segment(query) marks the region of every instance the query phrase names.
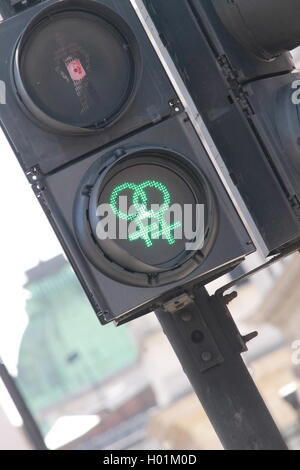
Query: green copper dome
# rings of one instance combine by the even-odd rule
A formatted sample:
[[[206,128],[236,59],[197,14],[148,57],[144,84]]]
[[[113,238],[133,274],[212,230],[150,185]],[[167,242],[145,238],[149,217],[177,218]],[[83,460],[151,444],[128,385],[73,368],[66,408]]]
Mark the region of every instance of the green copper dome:
[[[89,389],[134,363],[138,353],[136,344],[127,327],[117,328],[113,325],[102,327],[99,323],[74,274],[62,256],[49,261],[42,263],[27,273],[28,281],[26,288],[30,291],[31,297],[28,301],[26,309],[29,317],[29,323],[23,337],[19,353],[18,372],[17,381],[32,411],[36,413],[60,401]]]

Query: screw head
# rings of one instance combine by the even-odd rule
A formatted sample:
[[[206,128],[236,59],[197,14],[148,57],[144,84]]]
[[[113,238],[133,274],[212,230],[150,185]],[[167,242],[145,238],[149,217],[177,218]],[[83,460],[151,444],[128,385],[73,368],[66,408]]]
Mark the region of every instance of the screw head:
[[[193,314],[191,312],[187,311],[186,311],[181,314],[181,320],[185,322],[189,322],[192,321],[193,317]]]
[[[191,335],[191,339],[193,342],[193,343],[197,344],[201,343],[204,339],[204,334],[199,330],[195,330]]]
[[[205,363],[206,361],[206,363],[211,361],[212,359],[212,354],[208,351],[204,352],[201,354],[201,358]]]

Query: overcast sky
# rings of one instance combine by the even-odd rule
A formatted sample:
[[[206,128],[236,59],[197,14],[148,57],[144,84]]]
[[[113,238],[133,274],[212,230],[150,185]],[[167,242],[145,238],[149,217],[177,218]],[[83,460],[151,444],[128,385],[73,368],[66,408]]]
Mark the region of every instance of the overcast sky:
[[[0,129],[1,172],[0,197],[1,230],[0,235],[0,274],[1,288],[0,315],[0,355],[10,368],[14,369],[16,364],[19,342],[26,325],[25,304],[26,292],[22,287],[26,279],[23,272],[36,265],[39,261],[48,259],[59,253],[61,249],[43,212],[39,205],[23,172],[4,135]]]

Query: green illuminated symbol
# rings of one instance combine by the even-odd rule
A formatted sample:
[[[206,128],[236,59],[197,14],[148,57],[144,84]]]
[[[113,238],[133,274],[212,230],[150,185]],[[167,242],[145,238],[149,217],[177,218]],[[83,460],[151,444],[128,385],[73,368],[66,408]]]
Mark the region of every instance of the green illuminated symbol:
[[[133,183],[127,182],[120,185],[115,188],[111,195],[110,204],[115,215],[121,219],[130,222],[135,222],[137,229],[135,232],[129,235],[129,241],[135,241],[139,239],[143,239],[147,247],[153,247],[153,239],[158,239],[163,236],[169,245],[173,245],[176,241],[172,233],[176,229],[181,227],[181,223],[177,222],[173,224],[167,224],[165,217],[166,212],[170,209],[171,197],[169,192],[165,185],[152,179],[138,185]],[[133,195],[132,200],[132,204],[135,210],[133,214],[126,213],[120,210],[118,206],[118,199],[121,193],[128,190],[132,191]],[[163,202],[158,211],[153,210],[148,208],[148,202],[147,189],[155,189],[161,193]],[[150,218],[151,221],[156,220],[155,222],[148,223]]]

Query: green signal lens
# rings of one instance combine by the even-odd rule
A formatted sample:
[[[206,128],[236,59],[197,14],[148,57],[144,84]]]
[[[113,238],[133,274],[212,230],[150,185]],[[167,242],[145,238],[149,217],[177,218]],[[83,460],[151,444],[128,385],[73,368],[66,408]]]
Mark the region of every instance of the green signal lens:
[[[171,200],[171,195],[167,188],[163,183],[153,180],[149,180],[139,184],[126,182],[116,187],[113,191],[110,198],[110,205],[115,215],[119,218],[136,224],[136,231],[128,236],[129,241],[133,242],[142,239],[148,248],[153,247],[153,241],[162,238],[170,245],[174,245],[176,241],[173,234],[176,229],[183,225],[178,221],[172,224],[168,224],[166,220],[166,215],[170,208]],[[119,197],[126,191],[132,191],[132,205],[135,210],[133,214],[125,213],[119,209]],[[149,202],[149,192],[150,188],[156,190],[161,194],[162,202],[158,211],[151,209]]]

